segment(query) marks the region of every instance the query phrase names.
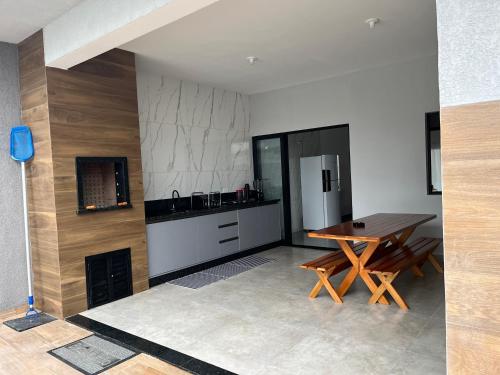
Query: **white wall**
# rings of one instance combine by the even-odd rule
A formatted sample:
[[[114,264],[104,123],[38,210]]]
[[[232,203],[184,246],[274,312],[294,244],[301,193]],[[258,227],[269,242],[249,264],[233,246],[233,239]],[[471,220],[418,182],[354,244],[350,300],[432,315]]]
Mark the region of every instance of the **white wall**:
[[[378,212],[435,213],[439,218],[421,227],[420,232],[438,236],[442,236],[441,206],[441,196],[427,196],[426,191],[425,113],[439,109],[437,57],[432,56],[420,59],[362,71],[343,76],[250,96],[251,126],[251,135],[258,135],[339,124],[350,123],[353,217],[360,217]]]
[[[207,193],[211,191],[232,191],[252,181],[249,127],[250,120],[248,96],[233,92],[201,85],[193,82],[148,72],[138,62],[137,71],[139,114],[144,187],[146,200],[170,198],[173,190],[178,190],[182,196],[188,196],[195,191],[201,191]]]
[[[0,42],[0,171],[0,302],[0,311],[10,308],[19,306],[24,302],[27,295],[27,283],[24,248],[23,215],[21,185],[21,173],[20,166],[9,157],[9,136],[11,127],[20,125],[20,102],[17,46]]]

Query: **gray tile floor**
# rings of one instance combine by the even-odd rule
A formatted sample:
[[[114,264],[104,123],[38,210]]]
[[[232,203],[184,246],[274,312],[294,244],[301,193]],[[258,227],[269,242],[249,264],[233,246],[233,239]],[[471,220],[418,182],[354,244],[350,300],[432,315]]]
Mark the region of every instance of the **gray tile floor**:
[[[321,255],[323,251],[299,248],[279,247],[260,254],[277,260],[217,283],[195,290],[164,284],[128,298],[87,311],[83,315],[240,374],[445,374],[444,279],[428,265],[424,266],[425,278],[416,278],[410,273],[403,274],[395,284],[410,305],[410,312],[402,312],[394,302],[389,306],[366,304],[371,293],[358,281],[346,296],[342,305],[336,305],[324,291],[313,301],[306,296],[317,279],[313,273],[297,268],[298,265]],[[337,286],[343,274],[334,277]]]

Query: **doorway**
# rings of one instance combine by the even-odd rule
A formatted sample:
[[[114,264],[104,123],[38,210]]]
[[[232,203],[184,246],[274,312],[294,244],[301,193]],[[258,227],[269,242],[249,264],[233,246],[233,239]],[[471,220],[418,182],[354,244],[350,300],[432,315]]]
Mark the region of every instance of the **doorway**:
[[[301,247],[325,249],[338,249],[336,241],[311,238],[307,236],[308,231],[318,229],[352,219],[352,195],[350,157],[349,124],[339,125],[253,137],[254,179],[262,179],[264,183],[264,194],[266,199],[279,199],[282,203],[282,238],[286,244]],[[304,209],[309,212],[308,218],[312,217],[316,224],[311,226],[308,219],[304,222]],[[330,168],[321,168],[321,162],[333,164]],[[303,190],[302,185],[307,181],[308,188]],[[318,168],[312,168],[316,160],[319,164]]]

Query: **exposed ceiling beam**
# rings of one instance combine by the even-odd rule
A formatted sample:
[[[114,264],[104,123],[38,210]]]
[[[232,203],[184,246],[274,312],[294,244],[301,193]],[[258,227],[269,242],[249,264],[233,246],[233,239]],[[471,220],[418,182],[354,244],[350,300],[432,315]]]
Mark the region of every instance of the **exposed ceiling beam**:
[[[214,3],[220,0],[143,0],[139,1],[131,0],[86,0],[44,27],[45,62],[49,66],[66,69],[137,38],[186,16]]]

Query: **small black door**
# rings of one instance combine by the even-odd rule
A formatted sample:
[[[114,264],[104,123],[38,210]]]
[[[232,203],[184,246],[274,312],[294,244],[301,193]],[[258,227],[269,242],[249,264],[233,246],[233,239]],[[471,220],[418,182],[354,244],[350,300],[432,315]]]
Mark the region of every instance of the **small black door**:
[[[130,249],[123,249],[93,256],[86,257],[86,270],[87,292],[88,308],[92,308],[112,301],[132,295],[131,258],[130,253]]]

